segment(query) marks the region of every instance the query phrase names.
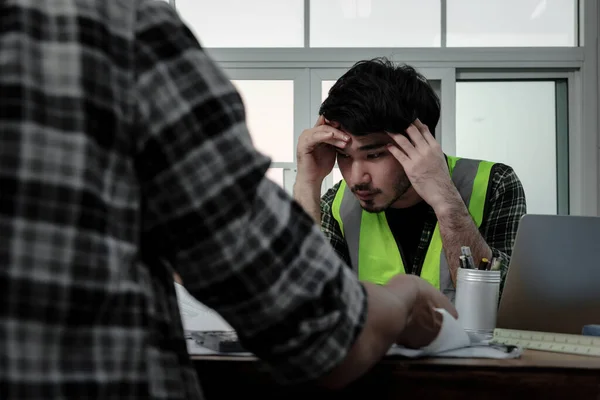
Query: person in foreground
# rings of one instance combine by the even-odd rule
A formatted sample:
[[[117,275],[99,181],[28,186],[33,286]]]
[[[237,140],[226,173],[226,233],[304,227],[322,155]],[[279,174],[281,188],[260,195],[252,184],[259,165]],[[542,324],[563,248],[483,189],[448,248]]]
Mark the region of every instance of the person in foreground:
[[[440,316],[433,308],[442,307],[456,317],[454,306],[434,287],[418,277],[398,276],[381,286],[359,281],[340,259],[313,220],[282,189],[264,177],[271,161],[254,149],[247,130],[242,100],[227,77],[205,54],[195,37],[166,2],[151,0],[106,0],[40,1],[11,0],[0,2],[0,217],[0,398],[5,399],[139,399],[197,399],[203,397],[186,349],[173,280],[176,272],[192,295],[222,315],[236,330],[244,346],[267,362],[282,382],[312,381],[333,388],[344,386],[365,372],[382,357],[394,342],[417,348],[432,342],[440,329]]]
[[[440,113],[439,99],[424,77],[408,65],[396,65],[384,57],[357,62],[333,85],[321,106],[316,126],[301,133],[297,148],[298,170],[293,196],[321,226],[323,231],[341,257],[357,272],[360,279],[377,284],[384,284],[399,273],[417,274],[442,291],[453,302],[462,246],[470,246],[474,260],[497,258],[501,262],[503,286],[519,221],[526,212],[526,202],[523,188],[513,169],[501,163],[464,159],[445,155],[434,136]],[[343,179],[320,198],[323,179],[332,171],[336,157]]]

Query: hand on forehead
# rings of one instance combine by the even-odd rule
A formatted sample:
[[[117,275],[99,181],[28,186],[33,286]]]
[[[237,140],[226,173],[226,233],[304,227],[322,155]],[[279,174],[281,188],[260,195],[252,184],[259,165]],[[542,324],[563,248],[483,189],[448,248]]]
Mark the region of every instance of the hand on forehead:
[[[339,122],[335,121],[331,121],[327,119],[325,119],[325,123],[330,126],[334,127],[334,128],[338,129],[342,126],[341,125]]]

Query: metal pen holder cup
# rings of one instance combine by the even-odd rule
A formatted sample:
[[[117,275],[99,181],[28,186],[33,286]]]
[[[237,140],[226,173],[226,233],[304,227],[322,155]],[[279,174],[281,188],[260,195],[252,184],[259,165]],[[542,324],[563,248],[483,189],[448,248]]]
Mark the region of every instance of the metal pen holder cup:
[[[491,338],[496,327],[497,313],[499,298],[501,275],[500,271],[479,270],[471,269],[459,268],[457,276],[455,307],[459,315],[458,321],[467,332],[475,333],[486,337]]]

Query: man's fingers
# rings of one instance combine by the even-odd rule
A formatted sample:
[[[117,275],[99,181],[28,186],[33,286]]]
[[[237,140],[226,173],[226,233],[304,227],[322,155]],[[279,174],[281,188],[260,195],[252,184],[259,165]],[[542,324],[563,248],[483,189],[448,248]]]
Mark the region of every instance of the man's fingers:
[[[323,126],[325,129],[313,132],[309,135],[307,137],[303,147],[306,152],[312,152],[318,145],[323,144],[328,144],[338,148],[343,149],[347,146],[350,140],[350,137],[335,129],[327,126]]]
[[[443,308],[447,311],[456,319],[458,319],[458,313],[454,305],[446,298],[446,300],[447,300],[445,305]]]
[[[447,309],[448,312],[456,319],[460,318],[459,317],[458,313],[455,307],[451,303],[451,309],[449,310]]]
[[[445,295],[440,292],[439,291],[439,295],[441,306],[441,308],[443,308],[447,311],[456,319],[458,319],[458,313],[455,307],[449,299]]]
[[[392,144],[388,144],[388,151],[403,165],[411,159],[406,155],[404,151],[397,147]]]
[[[347,142],[338,140],[329,140],[321,142],[321,144],[328,144],[341,149],[345,149],[348,144]]]
[[[428,145],[428,143],[425,139],[420,129],[413,122],[406,130],[406,132],[412,142],[417,149],[422,148]]]
[[[388,132],[388,134],[396,143],[400,149],[402,149],[408,158],[412,158],[411,159],[417,155],[417,151],[415,147],[408,138],[401,134],[392,134]]]
[[[325,119],[325,123],[330,126],[335,127],[333,128],[339,129],[341,125],[339,122],[333,121],[332,121]]]
[[[437,142],[426,125],[424,124],[417,118],[414,122],[415,127],[420,131],[424,139],[431,145]]]
[[[326,121],[325,118],[321,113],[318,118],[314,126],[315,127],[322,126],[320,125],[325,125]]]
[[[418,118],[414,120],[412,125],[413,125],[422,133],[424,133],[427,128]]]
[[[434,300],[435,306],[435,308],[442,308],[444,309],[455,318],[457,319],[458,317],[458,313],[455,307],[447,297],[440,292],[439,291],[435,294],[437,295],[437,300]]]
[[[395,342],[405,347],[417,349],[431,344],[439,334],[441,329],[442,319],[438,318],[434,315],[433,316],[427,315],[421,315],[407,325],[404,330],[397,339]]]
[[[346,134],[330,126],[324,125],[320,129],[316,130],[313,134],[309,136],[309,141],[316,143],[321,142],[325,140],[335,139],[336,140],[347,142],[350,140],[350,137]]]
[[[312,137],[315,139],[311,144],[312,149],[320,144],[328,144],[337,147],[341,149],[345,148],[348,144],[348,141],[337,138],[333,133],[314,134],[319,137]]]

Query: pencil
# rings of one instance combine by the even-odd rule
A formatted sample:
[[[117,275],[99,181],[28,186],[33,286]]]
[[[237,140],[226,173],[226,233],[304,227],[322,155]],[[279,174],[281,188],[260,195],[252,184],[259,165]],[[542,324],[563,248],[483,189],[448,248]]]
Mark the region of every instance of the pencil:
[[[488,269],[489,261],[487,258],[482,258],[480,263],[478,267],[478,270],[486,270]]]

